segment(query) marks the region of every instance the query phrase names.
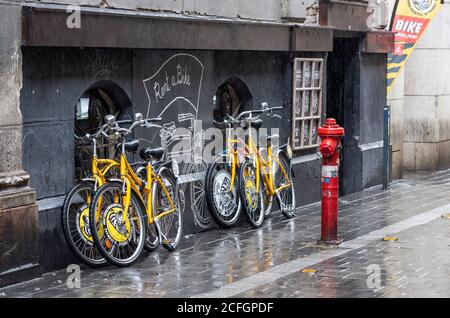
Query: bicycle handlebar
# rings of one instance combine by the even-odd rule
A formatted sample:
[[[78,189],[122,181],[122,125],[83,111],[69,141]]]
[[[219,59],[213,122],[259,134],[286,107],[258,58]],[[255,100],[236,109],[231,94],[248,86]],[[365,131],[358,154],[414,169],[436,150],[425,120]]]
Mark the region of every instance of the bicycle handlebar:
[[[277,107],[272,107],[263,109],[251,110],[245,111],[241,113],[235,118],[231,116],[228,115],[222,122],[220,122],[213,120],[214,125],[221,127],[224,127],[239,124],[244,121],[251,119],[252,119],[252,115],[259,114],[271,113],[274,111],[281,110],[283,109],[282,105]]]
[[[161,128],[161,126],[153,124],[155,122],[160,122],[163,120],[160,118],[148,118],[137,121],[129,120],[119,120],[112,123],[107,123],[101,126],[99,130],[94,134],[87,134],[83,137],[73,134],[75,139],[81,141],[87,141],[91,142],[95,139],[98,139],[101,135],[106,138],[112,138],[105,132],[111,129],[118,133],[121,133],[124,137],[130,133],[138,126],[152,127],[156,127]],[[130,128],[121,128],[118,124],[131,124]]]
[[[130,128],[125,128],[121,127],[115,122],[113,127],[112,128],[116,133],[120,134],[124,137],[131,133],[135,128],[139,126],[149,128],[153,127],[160,128],[162,127],[153,123],[157,122],[161,122],[163,118],[146,118],[148,119],[144,119],[138,120],[133,122]]]

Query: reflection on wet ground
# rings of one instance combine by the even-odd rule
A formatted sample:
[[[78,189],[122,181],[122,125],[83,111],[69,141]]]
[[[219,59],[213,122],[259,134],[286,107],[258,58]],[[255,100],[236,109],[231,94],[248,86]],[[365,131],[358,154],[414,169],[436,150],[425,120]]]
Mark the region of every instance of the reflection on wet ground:
[[[296,219],[287,220],[279,213],[268,219],[263,227],[257,230],[252,229],[244,223],[232,230],[214,230],[186,237],[178,251],[171,253],[161,250],[143,256],[141,261],[128,268],[117,268],[110,266],[99,269],[82,268],[80,289],[70,289],[66,284],[68,275],[64,270],[47,274],[40,279],[1,289],[0,295],[5,297],[188,297],[210,292],[281,265],[321,251],[314,243],[320,238],[320,204],[312,204],[298,210]],[[396,234],[398,241],[386,242],[379,240],[339,256],[328,259],[312,266],[319,271],[314,274],[295,272],[237,295],[248,297],[369,297],[450,296],[450,220],[441,218]],[[340,200],[340,237],[347,241],[427,211],[450,203],[450,171],[409,175],[406,179],[394,182],[390,190],[382,191],[378,187],[344,197]],[[380,273],[378,280],[372,276],[378,269]]]

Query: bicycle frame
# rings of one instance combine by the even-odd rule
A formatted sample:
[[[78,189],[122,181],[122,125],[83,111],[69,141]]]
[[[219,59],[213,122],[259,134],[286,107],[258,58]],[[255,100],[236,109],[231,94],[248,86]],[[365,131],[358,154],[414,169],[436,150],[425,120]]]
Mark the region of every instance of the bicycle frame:
[[[161,218],[175,212],[176,208],[172,198],[169,193],[160,176],[159,176],[154,172],[152,164],[148,161],[147,166],[147,180],[142,192],[140,190],[143,184],[142,180],[138,177],[131,167],[126,157],[124,148],[120,157],[120,180],[124,182],[124,197],[123,201],[124,209],[124,217],[128,218],[129,207],[131,200],[131,192],[135,191],[142,203],[145,207],[148,220],[148,224],[152,224]],[[170,209],[161,213],[155,217],[153,214],[153,204],[152,199],[153,189],[155,182],[160,185],[168,199],[170,204]],[[147,204],[145,204],[145,197],[147,200]]]
[[[253,139],[251,132],[249,135],[248,142],[244,145],[245,151],[244,149],[245,156],[252,156],[256,163],[256,188],[259,189],[260,182],[260,171],[262,171],[263,181],[266,185],[268,194],[272,196],[291,186],[292,182],[289,178],[287,173],[281,164],[278,155],[276,158],[278,165],[281,169],[283,176],[290,182],[275,189],[274,179],[274,175],[272,167],[274,162],[272,145],[269,145],[267,149],[267,160],[264,159]],[[232,178],[230,188],[230,192],[232,191],[235,180],[237,168],[238,168],[240,164],[238,158],[239,151],[233,147],[227,152],[231,159]],[[227,143],[233,146],[243,142],[241,140],[231,139],[227,139]]]

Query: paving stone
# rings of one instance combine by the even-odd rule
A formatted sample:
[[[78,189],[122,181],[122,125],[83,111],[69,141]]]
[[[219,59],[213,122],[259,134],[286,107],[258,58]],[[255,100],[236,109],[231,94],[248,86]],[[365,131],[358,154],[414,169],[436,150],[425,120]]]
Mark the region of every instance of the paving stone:
[[[287,220],[280,213],[274,212],[261,229],[254,230],[244,222],[229,230],[218,229],[189,236],[183,240],[178,251],[171,253],[161,249],[151,253],[144,253],[138,262],[129,268],[117,268],[110,265],[96,270],[82,265],[81,289],[71,289],[66,285],[67,275],[65,270],[47,274],[39,279],[0,289],[0,297],[189,297],[210,292],[260,273],[271,275],[268,271],[291,261],[317,254],[320,250],[315,244],[320,237],[320,203],[299,208],[295,219]],[[450,219],[437,219],[431,222],[395,234],[398,242],[371,241],[365,246],[328,259],[312,266],[319,271],[314,275],[296,272],[236,295],[246,297],[450,297]],[[383,192],[378,186],[340,198],[339,225],[340,238],[348,241],[438,207],[447,205],[450,194],[450,170],[442,172],[413,174],[407,174],[405,179],[394,182],[389,190]],[[369,289],[367,268],[371,265],[380,266],[380,289]]]

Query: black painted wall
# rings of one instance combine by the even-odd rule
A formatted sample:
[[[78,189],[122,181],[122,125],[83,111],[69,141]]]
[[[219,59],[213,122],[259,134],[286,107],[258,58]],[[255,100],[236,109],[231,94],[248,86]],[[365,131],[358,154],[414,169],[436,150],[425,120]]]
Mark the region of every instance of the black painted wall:
[[[87,89],[101,82],[110,81],[121,87],[132,103],[134,112],[141,112],[145,115],[156,116],[171,102],[172,107],[163,116],[165,122],[177,121],[180,113],[191,113],[204,121],[203,129],[212,124],[213,97],[218,87],[229,78],[237,77],[246,84],[253,98],[246,107],[256,107],[264,101],[274,105],[285,105],[281,119],[266,120],[265,127],[279,127],[283,143],[290,136],[292,57],[287,53],[271,52],[207,51],[139,50],[113,49],[24,48],[23,50],[23,87],[21,97],[21,109],[24,121],[23,152],[24,167],[31,176],[31,186],[36,189],[41,208],[40,212],[42,257],[44,270],[58,268],[73,260],[67,250],[62,236],[59,211],[64,196],[74,184],[74,110],[77,101]],[[302,205],[318,200],[320,196],[320,163],[313,158],[301,162],[294,167],[297,172],[298,204]],[[185,234],[196,232],[204,229],[196,223],[191,210],[190,187],[186,184]],[[159,131],[142,129],[136,131],[135,137],[160,142]],[[166,82],[173,86],[169,92],[154,94],[155,82],[160,83],[160,89]],[[172,85],[173,75],[176,83],[180,79],[180,84]],[[196,112],[192,112],[193,106],[197,108]]]

